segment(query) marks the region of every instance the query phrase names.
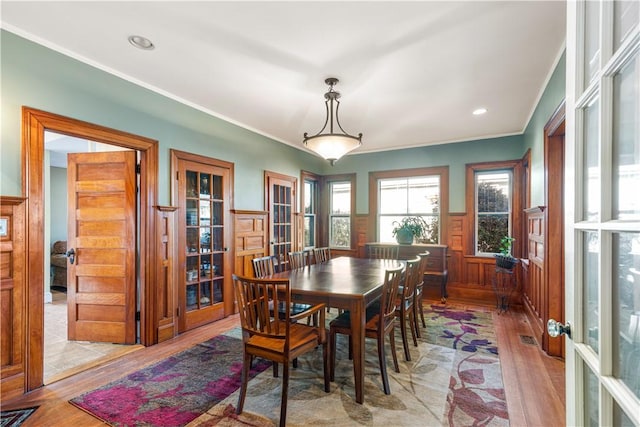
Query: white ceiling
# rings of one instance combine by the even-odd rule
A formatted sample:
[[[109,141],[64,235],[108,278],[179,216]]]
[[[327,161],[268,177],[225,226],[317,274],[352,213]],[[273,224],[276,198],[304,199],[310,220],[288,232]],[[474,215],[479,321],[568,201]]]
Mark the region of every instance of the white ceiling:
[[[351,134],[363,133],[363,145],[353,153],[445,143],[522,133],[565,44],[565,1],[328,2],[295,1],[291,2],[146,2],[15,2],[2,0],[1,23],[5,29],[229,121],[298,148],[305,132],[316,134],[325,122],[324,79],[331,76],[341,79],[335,90],[341,92],[340,120],[345,130]],[[131,34],[149,37],[157,47],[151,51],[136,50],[127,40]],[[479,117],[471,114],[478,106],[488,108],[488,113]]]

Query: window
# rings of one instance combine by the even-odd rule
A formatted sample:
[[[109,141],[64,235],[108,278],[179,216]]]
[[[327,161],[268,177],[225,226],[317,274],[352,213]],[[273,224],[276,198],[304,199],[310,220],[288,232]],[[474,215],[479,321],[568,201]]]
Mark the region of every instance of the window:
[[[516,238],[512,248],[512,255],[519,257],[526,249],[526,235],[523,231],[522,218],[523,204],[527,202],[528,190],[522,188],[527,181],[522,160],[507,160],[505,161],[466,164],[466,209],[469,226],[465,254],[479,256],[489,256],[499,252],[500,240],[505,236],[510,236]]]
[[[329,246],[333,248],[351,248],[351,208],[352,204],[351,185],[351,181],[333,181],[328,183],[329,191]]]
[[[439,239],[440,209],[440,176],[435,175],[406,178],[382,179],[379,183],[378,233],[380,242],[395,242],[392,232],[393,223],[407,216],[418,216],[423,218],[429,227],[423,239],[423,243],[438,243]]]
[[[316,218],[317,216],[317,181],[309,179],[304,179],[304,187],[303,191],[304,203],[304,238],[303,247],[311,247],[316,246],[317,224]]]
[[[448,212],[448,167],[431,167],[377,172],[371,172],[369,177],[370,199],[370,212],[376,219],[376,223],[371,225],[369,232],[370,236],[380,242],[396,242],[392,232],[394,221],[398,221],[407,216],[421,216],[429,226],[425,237],[421,242],[428,243],[438,243],[447,241],[446,223],[443,219]]]
[[[512,226],[512,218],[511,214],[512,208],[512,170],[495,170],[493,171],[479,171],[475,173],[475,198],[476,214],[475,219],[476,229],[475,240],[475,251],[477,255],[498,253],[502,237],[511,236]]]

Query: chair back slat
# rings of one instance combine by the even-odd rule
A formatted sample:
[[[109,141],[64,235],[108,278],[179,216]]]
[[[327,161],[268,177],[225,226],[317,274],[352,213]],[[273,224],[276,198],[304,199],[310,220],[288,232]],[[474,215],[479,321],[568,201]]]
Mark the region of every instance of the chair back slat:
[[[398,259],[399,247],[396,245],[368,245],[368,257],[372,259]]]
[[[427,265],[429,261],[428,257],[430,252],[422,252],[417,255],[420,259],[420,263],[418,276],[418,280],[416,288],[416,292],[421,294],[424,284],[424,274],[426,271]]]
[[[406,267],[404,276],[403,289],[403,303],[413,303],[414,297],[418,283],[422,281],[420,277],[420,269],[422,261],[420,257],[416,256],[416,258],[406,262]]]
[[[320,248],[316,248],[314,249],[315,261],[317,263],[324,263],[330,260],[331,258],[330,248],[328,247],[324,247]]]
[[[289,279],[270,279],[252,278],[233,275],[235,295],[240,317],[240,321],[243,332],[244,341],[255,335],[285,340],[285,351],[288,351],[288,338],[289,334],[291,295]],[[285,314],[282,318],[273,315],[273,307],[284,306]]]
[[[258,278],[262,278],[270,275],[276,272],[275,261],[275,256],[265,256],[263,257],[255,258],[252,260],[254,272],[254,276]]]
[[[394,321],[395,317],[396,303],[396,299],[405,267],[403,266],[385,270],[385,277],[382,294],[380,302],[381,316],[381,321],[378,322],[378,328],[381,329],[380,333],[383,333],[385,326]]]
[[[292,270],[306,267],[306,255],[304,251],[297,251],[288,253],[289,263],[289,269]]]

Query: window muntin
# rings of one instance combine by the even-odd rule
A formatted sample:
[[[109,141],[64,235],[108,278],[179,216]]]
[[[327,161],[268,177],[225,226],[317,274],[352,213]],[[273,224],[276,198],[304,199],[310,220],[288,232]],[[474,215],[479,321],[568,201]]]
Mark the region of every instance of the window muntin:
[[[395,242],[392,232],[394,221],[398,221],[407,216],[420,216],[430,225],[425,242],[430,243],[438,243],[440,239],[440,175],[435,175],[406,177],[383,179],[378,179],[378,242]]]
[[[480,171],[475,173],[475,248],[476,255],[485,255],[499,253],[500,241],[504,236],[511,236],[512,226],[512,190],[513,174],[511,170],[496,170],[492,171]]]
[[[351,246],[351,205],[352,201],[351,188],[351,181],[335,181],[329,183],[329,246],[332,248],[344,248],[349,249]]]

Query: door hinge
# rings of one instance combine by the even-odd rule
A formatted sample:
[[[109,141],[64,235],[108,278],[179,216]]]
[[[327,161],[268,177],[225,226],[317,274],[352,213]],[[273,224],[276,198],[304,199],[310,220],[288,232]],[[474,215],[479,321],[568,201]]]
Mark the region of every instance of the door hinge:
[[[135,319],[136,321],[140,321],[141,317],[140,315],[140,311],[137,311],[135,315]]]
[[[136,174],[140,174],[141,172],[141,165],[142,164],[138,163],[135,168]]]
[[[180,317],[180,307],[177,307],[176,310],[176,317]]]
[[[176,174],[176,180],[180,181],[179,180],[179,171],[177,171]]]

